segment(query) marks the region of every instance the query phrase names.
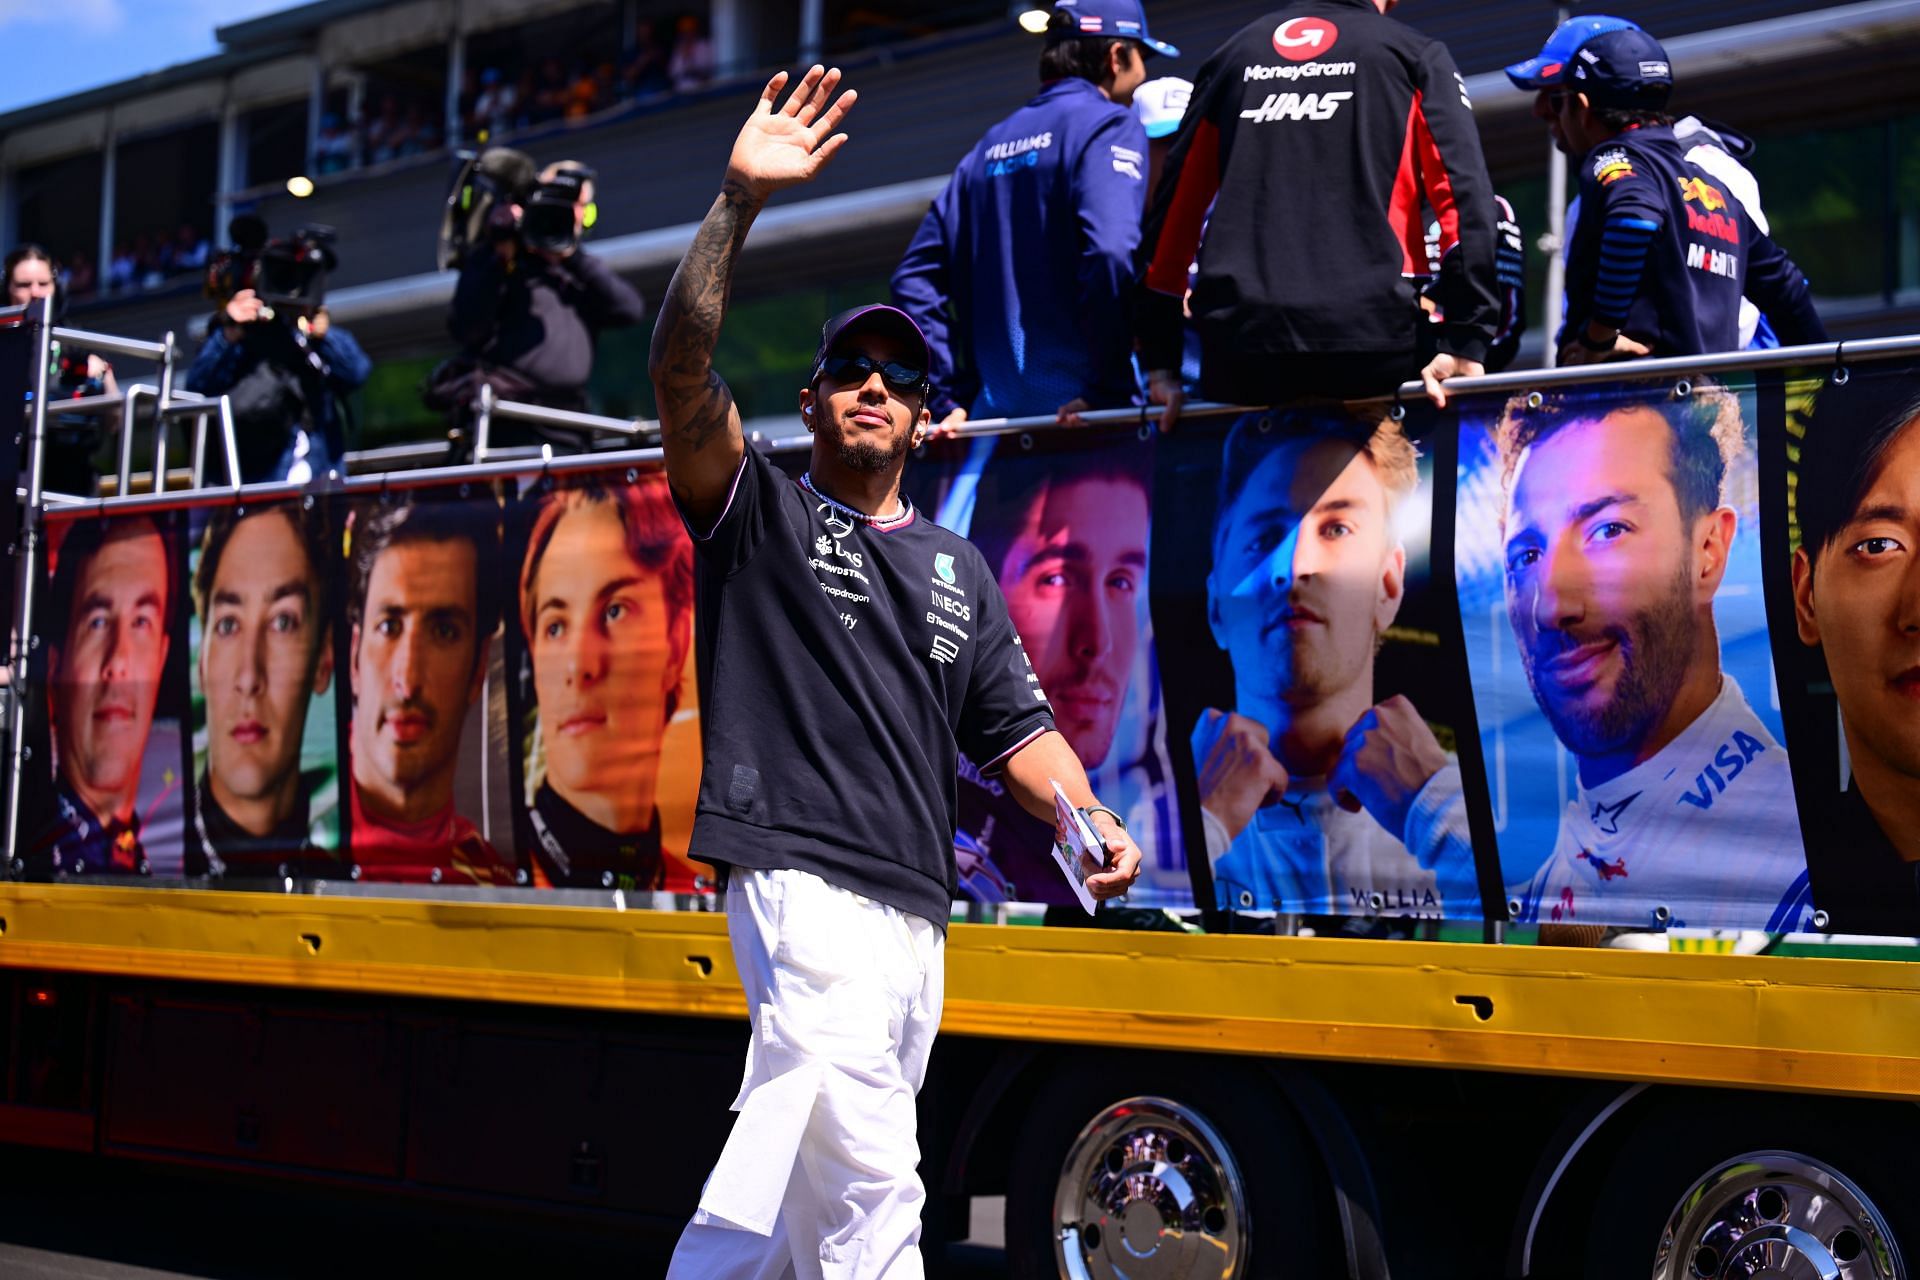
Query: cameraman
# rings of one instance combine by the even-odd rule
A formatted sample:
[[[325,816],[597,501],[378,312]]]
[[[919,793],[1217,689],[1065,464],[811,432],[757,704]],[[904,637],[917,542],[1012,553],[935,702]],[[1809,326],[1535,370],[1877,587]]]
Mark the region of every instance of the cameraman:
[[[492,242],[477,244],[463,260],[448,319],[448,330],[460,344],[471,392],[483,381],[491,384],[499,398],[582,412],[600,330],[636,325],[645,317],[645,303],[638,292],[578,244],[595,215],[593,172],[570,161],[549,166],[517,202],[497,207],[488,224]],[[586,434],[502,421],[492,428],[490,445],[539,444],[543,439],[582,452],[592,443]],[[571,233],[544,225],[562,202],[571,203]]]
[[[329,229],[302,229],[286,240],[267,241],[265,224],[245,214],[230,230],[238,250],[210,268],[209,286],[217,296],[233,284],[240,284],[209,326],[208,337],[186,375],[185,388],[205,395],[230,397],[239,447],[239,465],[243,481],[288,480],[305,483],[339,467],[344,454],[343,400],[369,377],[373,364],[349,332],[332,325],[323,301],[325,274],[337,266]]]

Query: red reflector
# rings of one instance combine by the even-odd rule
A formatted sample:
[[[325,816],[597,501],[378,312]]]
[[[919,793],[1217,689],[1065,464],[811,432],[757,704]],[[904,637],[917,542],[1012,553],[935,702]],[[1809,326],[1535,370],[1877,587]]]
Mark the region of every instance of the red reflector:
[[[31,988],[28,993],[28,1000],[31,1005],[39,1007],[54,1007],[57,1003],[57,994],[50,988]]]

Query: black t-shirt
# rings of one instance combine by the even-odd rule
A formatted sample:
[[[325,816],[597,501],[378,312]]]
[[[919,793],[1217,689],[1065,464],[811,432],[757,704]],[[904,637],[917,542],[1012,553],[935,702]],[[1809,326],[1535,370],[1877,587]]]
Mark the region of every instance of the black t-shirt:
[[[704,750],[702,781],[690,855],[723,868],[798,869],[945,927],[955,889],[956,767],[961,750],[993,774],[1013,752],[1053,727],[1050,709],[1013,628],[998,586],[974,546],[908,508],[902,519],[878,524],[790,479],[750,445],[724,509],[709,535],[696,528],[696,635]]]

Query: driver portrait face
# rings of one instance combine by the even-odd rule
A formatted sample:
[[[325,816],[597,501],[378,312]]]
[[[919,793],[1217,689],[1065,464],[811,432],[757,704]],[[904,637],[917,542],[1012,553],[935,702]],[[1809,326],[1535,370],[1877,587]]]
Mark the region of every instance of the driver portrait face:
[[[1833,520],[1813,516],[1809,502],[1803,524],[1808,540],[1794,555],[1793,572],[1796,621],[1800,642],[1821,649],[1839,708],[1853,780],[1891,838],[1912,858],[1920,855],[1920,839],[1905,816],[1920,809],[1920,411],[1876,434],[1856,466],[1859,477],[1852,494],[1833,493]],[[1807,477],[1823,483],[1836,477]]]
[[[1664,412],[1649,405],[1573,406],[1522,438],[1510,422],[1502,439],[1509,485],[1504,522],[1505,589],[1508,617],[1530,688],[1558,739],[1577,756],[1638,762],[1677,730],[1668,721],[1685,684],[1717,685],[1718,645],[1712,622],[1712,600],[1725,573],[1737,516],[1719,498],[1729,439],[1737,439],[1737,425],[1703,392],[1698,407],[1672,410],[1687,415],[1684,440]]]
[[[1302,434],[1266,446],[1221,511],[1215,533],[1215,559],[1207,580],[1209,621],[1216,643],[1229,655],[1240,700],[1300,707],[1314,706],[1355,688],[1370,688],[1377,644],[1399,610],[1405,583],[1405,554],[1394,534],[1388,481],[1373,457],[1356,443],[1337,434]]]
[[[357,535],[355,558],[358,593],[351,632],[353,778],[369,813],[389,820],[420,822],[450,805],[464,719],[484,687],[486,645],[493,623],[483,595],[477,521],[454,505],[419,502],[377,513]]]
[[[561,490],[548,497],[536,519],[521,582],[521,618],[532,667],[547,781],[560,797],[608,831],[629,833],[648,829],[653,819],[662,743],[676,702],[692,632],[691,545],[673,512],[663,476],[649,476],[640,483],[608,489]]]
[[[201,564],[213,563],[197,583],[203,621],[198,670],[207,709],[207,785],[222,810],[245,830],[260,836],[272,832],[297,807],[301,748],[312,697],[326,693],[334,670],[320,566],[315,560],[297,508],[286,506],[263,509],[227,525],[212,525]]]
[[[1140,609],[1146,573],[1149,518],[1147,494],[1142,484],[1121,474],[1096,474],[1044,481],[1033,494],[999,564],[993,566],[1007,603],[1008,613],[1052,707],[1058,728],[1083,764],[1092,767],[1104,762],[1112,746],[1139,643]]]
[[[56,573],[55,607],[67,613],[51,658],[51,697],[60,776],[99,818],[127,820],[132,815],[170,642],[169,613],[174,588],[168,542],[154,522],[147,517],[122,517],[101,530],[98,520],[75,524],[62,545]]]

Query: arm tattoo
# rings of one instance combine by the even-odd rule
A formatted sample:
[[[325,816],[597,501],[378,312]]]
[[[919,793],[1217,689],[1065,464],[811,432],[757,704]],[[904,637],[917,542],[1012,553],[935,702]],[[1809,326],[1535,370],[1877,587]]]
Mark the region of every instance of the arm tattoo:
[[[652,339],[649,362],[664,432],[697,452],[728,425],[733,396],[711,361],[730,293],[733,269],[760,204],[740,183],[726,182],[672,278]]]

